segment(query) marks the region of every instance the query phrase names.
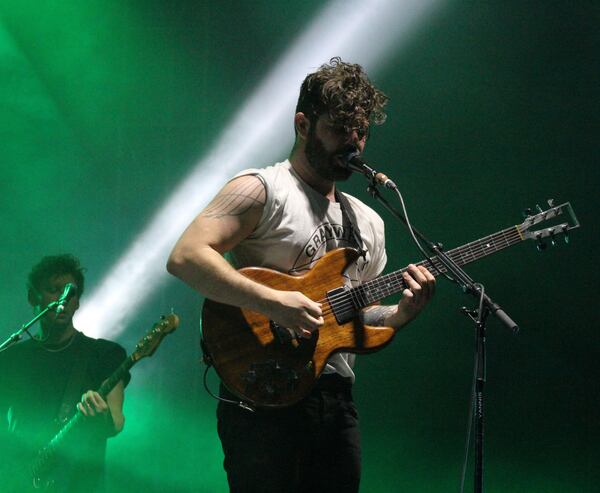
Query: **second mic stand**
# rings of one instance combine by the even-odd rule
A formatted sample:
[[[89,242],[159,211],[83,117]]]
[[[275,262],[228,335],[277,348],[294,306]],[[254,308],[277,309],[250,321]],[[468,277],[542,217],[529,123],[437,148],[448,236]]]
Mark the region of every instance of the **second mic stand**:
[[[437,267],[432,258],[424,252],[432,270],[443,274],[450,273],[453,277],[445,276],[461,286],[463,291],[478,299],[478,308],[471,310],[465,308],[461,310],[476,324],[475,365],[475,394],[473,414],[475,425],[475,456],[474,489],[476,493],[483,493],[483,456],[484,434],[484,386],[486,379],[486,328],[485,324],[489,313],[493,313],[501,322],[514,332],[518,332],[518,326],[486,293],[483,285],[474,281],[453,259],[442,250],[442,245],[438,243],[432,243],[421,233],[410,225],[405,217],[389,204],[387,200],[381,196],[377,187],[377,182],[373,176],[367,192],[382,204],[392,215],[400,220],[408,227],[426,244],[430,252],[435,255],[435,260],[441,264]],[[397,194],[401,193],[394,187]]]
[[[1,352],[16,343],[22,338],[22,334],[26,331],[49,311],[56,308],[60,301],[55,301],[50,303],[42,310],[32,319],[28,322],[24,324],[7,339],[0,345],[0,352]]]

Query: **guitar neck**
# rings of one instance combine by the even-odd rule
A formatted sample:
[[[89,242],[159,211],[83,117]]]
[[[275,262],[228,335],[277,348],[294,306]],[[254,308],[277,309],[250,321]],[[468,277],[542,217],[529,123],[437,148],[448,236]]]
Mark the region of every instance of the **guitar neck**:
[[[451,250],[445,253],[457,264],[462,266],[480,259],[523,241],[524,239],[518,226],[513,226]],[[361,309],[386,297],[403,291],[407,286],[402,276],[406,268],[378,277],[352,289],[352,298],[357,309]],[[436,255],[431,257],[431,262],[427,260],[422,261],[417,264],[425,267],[436,277],[448,271]]]
[[[136,363],[142,358],[152,355],[164,337],[175,330],[179,324],[179,317],[172,312],[170,315],[161,318],[145,336],[140,340],[136,346],[136,350],[124,360],[108,379],[101,385],[97,392],[105,399],[110,392],[132,367]],[[76,425],[83,420],[83,415],[78,408],[76,413],[61,429],[44,448],[39,451],[38,455],[31,468],[32,476],[35,485],[43,481],[43,473],[49,469],[51,460],[56,456],[56,452],[63,443],[65,438]]]
[[[97,391],[101,396],[105,399],[110,392],[132,367],[135,363],[135,361],[132,354],[125,359],[117,369],[100,387]]]
[[[65,438],[70,432],[82,419],[83,414],[78,410],[63,426],[50,441],[43,450],[39,452],[36,462],[33,467],[34,473],[54,455],[56,451],[61,445]],[[115,371],[100,387],[97,391],[104,399],[122,378],[135,362],[132,356],[128,356]]]

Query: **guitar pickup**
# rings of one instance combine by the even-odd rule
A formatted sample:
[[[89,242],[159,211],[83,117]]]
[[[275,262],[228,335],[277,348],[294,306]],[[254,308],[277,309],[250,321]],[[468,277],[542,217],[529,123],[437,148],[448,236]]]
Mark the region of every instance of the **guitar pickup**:
[[[357,312],[357,308],[354,301],[351,296],[349,288],[343,286],[338,288],[328,291],[326,295],[327,299],[338,324],[341,325],[346,323],[355,318]]]

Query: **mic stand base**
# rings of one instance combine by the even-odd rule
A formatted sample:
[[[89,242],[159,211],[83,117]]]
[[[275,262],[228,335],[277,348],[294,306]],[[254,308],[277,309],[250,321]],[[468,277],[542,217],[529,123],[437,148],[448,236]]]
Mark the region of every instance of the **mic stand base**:
[[[490,312],[488,307],[484,304],[480,303],[479,309],[471,311],[463,308],[462,312],[474,321],[476,325],[475,358],[475,384],[472,414],[472,418],[474,422],[475,450],[474,485],[473,489],[475,493],[483,493],[484,453],[484,419],[485,415],[484,402],[484,390],[486,379],[486,321],[487,317]]]

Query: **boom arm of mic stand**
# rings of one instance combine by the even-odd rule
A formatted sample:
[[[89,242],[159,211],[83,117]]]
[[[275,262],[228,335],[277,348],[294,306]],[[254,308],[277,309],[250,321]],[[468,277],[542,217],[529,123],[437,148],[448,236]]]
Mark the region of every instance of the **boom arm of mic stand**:
[[[0,345],[0,352],[6,349],[16,343],[22,338],[22,334],[28,330],[31,325],[32,325],[45,315],[48,311],[54,308],[58,305],[58,300],[50,303],[32,319],[28,322],[24,324],[1,344]]]
[[[477,297],[481,297],[481,287],[457,264],[443,251],[439,245],[434,245],[433,248],[438,259],[462,286],[464,291],[472,294]],[[519,327],[505,311],[486,294],[483,292],[483,302],[492,314],[496,316],[505,326],[515,333],[519,331]]]

